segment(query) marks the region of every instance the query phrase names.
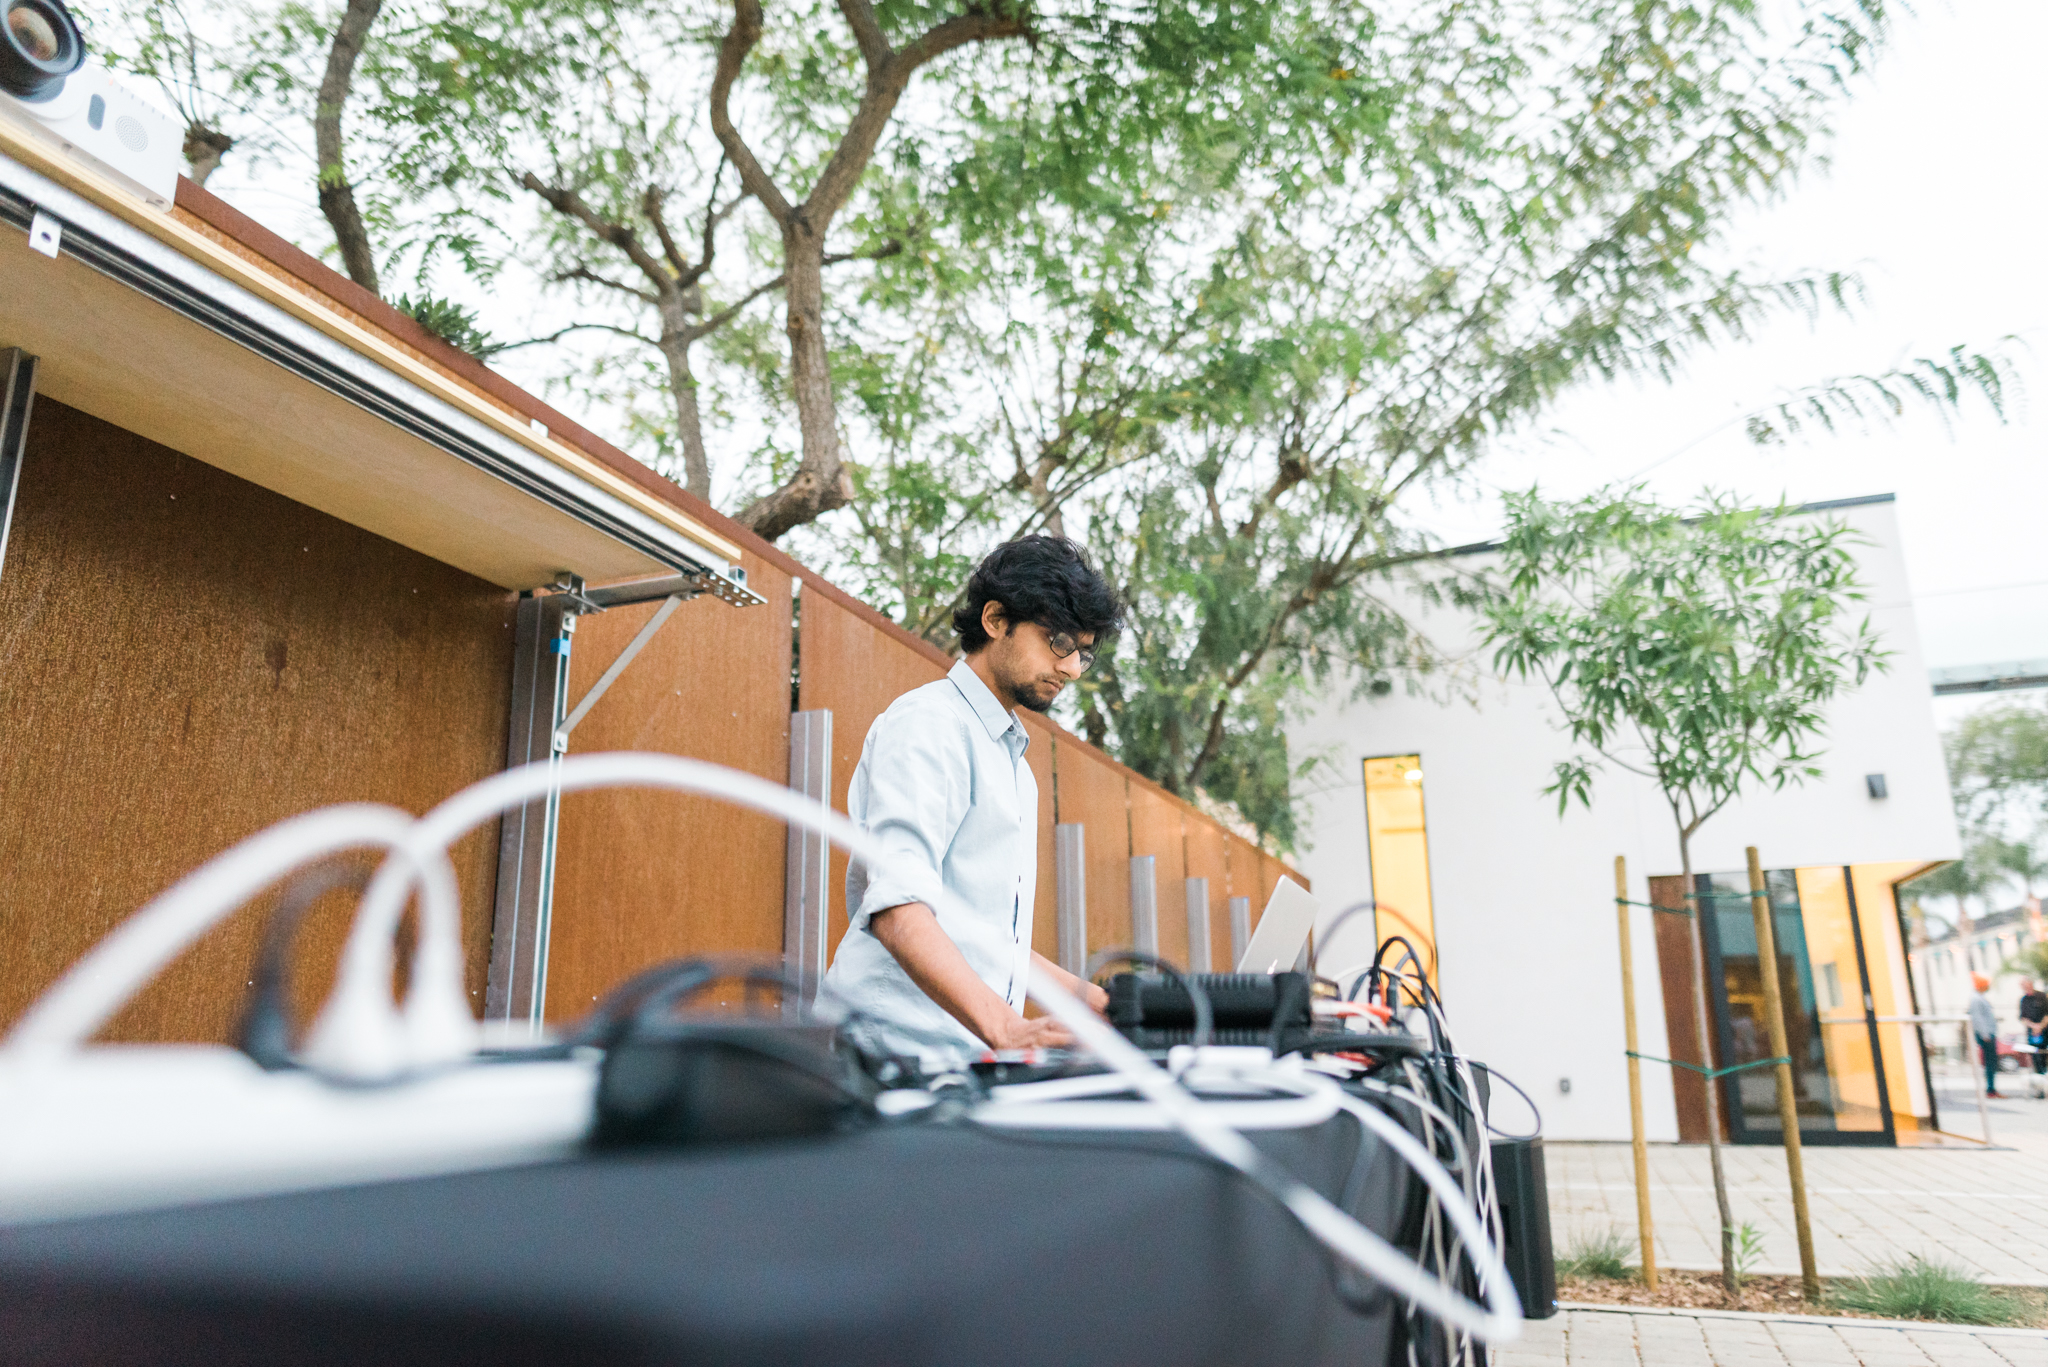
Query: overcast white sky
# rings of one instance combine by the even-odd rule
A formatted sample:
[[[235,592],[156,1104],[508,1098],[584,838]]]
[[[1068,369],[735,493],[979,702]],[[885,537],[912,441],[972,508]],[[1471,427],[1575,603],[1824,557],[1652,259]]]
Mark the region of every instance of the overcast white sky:
[[[1577,494],[1664,461],[1644,477],[1659,496],[1683,499],[1709,483],[1758,499],[1815,500],[1895,492],[1923,643],[1931,668],[2048,656],[2048,275],[2041,264],[2048,210],[2048,84],[2039,63],[2048,46],[2048,5],[2038,0],[1929,0],[1917,15],[1901,16],[1893,49],[1838,120],[1831,168],[1755,219],[1740,240],[1741,255],[1778,270],[1853,268],[1866,278],[1869,301],[1855,321],[1784,322],[1749,347],[1731,347],[1695,362],[1677,385],[1621,383],[1574,395],[1552,415],[1548,437],[1490,459],[1477,474],[1496,489],[1540,482],[1554,495]],[[1965,342],[1983,348],[2010,334],[2032,349],[2021,358],[2031,389],[2003,428],[1979,406],[1949,435],[1935,419],[1914,419],[1889,432],[1822,437],[1773,448],[1755,448],[1729,420],[1827,376],[1876,371]],[[1487,489],[1441,495],[1424,520],[1451,543],[1487,538],[1500,525],[1497,501]]]

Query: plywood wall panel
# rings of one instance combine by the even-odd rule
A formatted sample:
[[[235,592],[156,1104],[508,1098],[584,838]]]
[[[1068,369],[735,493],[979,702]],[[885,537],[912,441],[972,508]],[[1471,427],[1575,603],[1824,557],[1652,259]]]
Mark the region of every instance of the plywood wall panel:
[[[1233,832],[1226,831],[1223,838],[1226,846],[1229,892],[1230,897],[1247,897],[1250,901],[1250,925],[1255,930],[1262,916],[1266,899],[1263,883],[1263,854],[1254,844]]]
[[[1063,733],[1056,738],[1059,785],[1058,822],[1079,823],[1085,827],[1087,948],[1091,954],[1109,948],[1129,948],[1132,943],[1129,892],[1130,845],[1127,782],[1123,769],[1077,739]]]
[[[828,709],[833,712],[832,806],[846,813],[848,787],[871,724],[899,695],[945,676],[946,666],[822,594],[808,591],[801,595],[798,617],[798,705],[801,710]],[[834,848],[829,877],[830,911],[828,946],[834,954],[849,925],[844,890],[846,855]],[[1050,804],[1050,788],[1041,775],[1042,804]]]
[[[619,980],[664,959],[709,952],[742,952],[774,957],[782,951],[786,828],[781,822],[714,800],[645,789],[570,794],[563,801],[547,991],[549,1019],[574,1019]],[[744,562],[752,586],[767,602],[739,609],[707,596],[682,604],[601,699],[572,735],[570,754],[617,750],[655,751],[710,761],[784,784],[788,776],[790,581],[782,571],[750,555]],[[572,708],[658,608],[650,602],[580,618],[573,646],[569,695]]]
[[[154,894],[234,842],[299,811],[347,799],[387,802],[418,812],[503,765],[514,600],[487,583],[45,398],[36,403],[0,589],[0,847],[0,1022],[10,1021],[71,962]],[[239,1016],[260,930],[258,915],[246,912],[204,938],[112,1023],[108,1037],[135,1040],[226,1040]],[[469,988],[481,1004],[496,861],[496,823],[457,844]],[[325,989],[346,923],[336,900],[306,926],[299,963],[303,1004]]]

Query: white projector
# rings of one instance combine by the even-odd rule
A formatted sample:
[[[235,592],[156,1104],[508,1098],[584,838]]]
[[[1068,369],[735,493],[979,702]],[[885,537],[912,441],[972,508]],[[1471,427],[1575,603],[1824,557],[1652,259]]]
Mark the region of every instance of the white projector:
[[[5,26],[0,31],[0,118],[71,158],[90,164],[132,193],[159,208],[168,209],[173,203],[181,159],[181,134],[175,122],[119,84],[102,67],[86,64],[84,44],[74,20],[60,0],[0,0],[5,9]]]

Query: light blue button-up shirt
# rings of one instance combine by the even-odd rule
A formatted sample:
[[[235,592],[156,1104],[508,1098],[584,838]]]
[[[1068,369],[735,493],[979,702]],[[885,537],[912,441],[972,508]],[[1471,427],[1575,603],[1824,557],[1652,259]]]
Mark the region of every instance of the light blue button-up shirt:
[[[910,902],[926,903],[979,978],[1021,1012],[1025,1004],[1030,962],[1037,856],[1037,787],[1024,757],[1029,739],[1021,723],[962,660],[945,677],[900,696],[871,726],[849,788],[848,815],[897,857],[893,870],[870,870],[856,861],[849,865],[845,895],[851,921],[824,981],[831,998],[868,1014],[876,1044],[903,1055],[928,1056],[951,1049],[978,1052],[987,1046],[924,993],[867,927],[873,914]],[[964,909],[942,906],[936,894],[941,887],[955,895]]]

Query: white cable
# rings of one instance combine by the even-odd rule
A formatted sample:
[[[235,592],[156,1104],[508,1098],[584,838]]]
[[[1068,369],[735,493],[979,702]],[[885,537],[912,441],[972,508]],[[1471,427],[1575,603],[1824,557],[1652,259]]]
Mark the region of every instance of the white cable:
[[[468,1019],[458,959],[429,979],[416,979],[403,1028],[396,1022],[390,997],[391,945],[412,880],[409,862],[388,862],[371,881],[345,947],[336,989],[309,1033],[304,1056],[324,1071],[361,1080],[386,1079],[409,1067],[427,1066],[464,1057],[473,1047],[473,1023],[467,1032],[454,1019],[453,1004]],[[894,858],[865,832],[821,802],[764,779],[698,760],[628,751],[563,757],[502,772],[457,793],[421,817],[406,839],[414,851],[442,849],[483,822],[548,794],[636,784],[719,798],[822,834],[864,862],[883,868]],[[397,1035],[409,1039],[409,1048],[397,1055],[379,1044]]]
[[[315,860],[352,849],[378,847],[393,851],[410,873],[417,859],[427,870],[427,903],[454,917],[454,875],[445,858],[413,850],[407,841],[415,820],[401,809],[377,804],[343,804],[292,817],[242,841],[179,881],[105,936],[32,1005],[8,1035],[3,1049],[13,1060],[58,1056],[86,1043],[132,995],[205,932],[285,874]]]

